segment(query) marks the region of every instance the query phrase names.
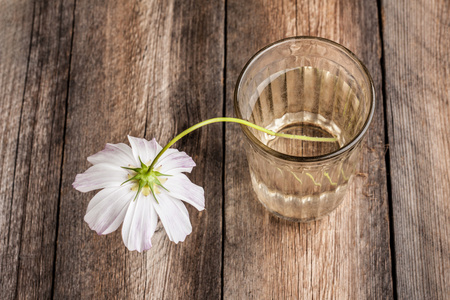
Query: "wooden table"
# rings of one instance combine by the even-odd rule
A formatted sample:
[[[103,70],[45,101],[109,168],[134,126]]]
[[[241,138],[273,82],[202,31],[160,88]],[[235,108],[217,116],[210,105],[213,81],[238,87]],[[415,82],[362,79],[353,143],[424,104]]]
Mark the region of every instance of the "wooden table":
[[[1,299],[101,299],[319,299],[450,299],[450,50],[450,0],[320,1],[297,0],[259,1],[226,0],[222,1],[106,1],[68,0],[60,1],[2,0],[0,4],[0,212]],[[106,143],[126,142],[127,134],[165,142],[187,127],[207,118],[233,115],[232,96],[238,74],[252,54],[270,42],[294,35],[322,36],[343,44],[361,58],[373,75],[377,96],[377,110],[367,138],[359,172],[343,205],[323,220],[306,224],[290,223],[272,216],[258,202],[250,187],[240,128],[233,124],[216,124],[195,132],[175,146],[193,156],[197,166],[189,178],[205,188],[206,210],[201,213],[189,207],[194,232],[182,244],[172,244],[160,224],[153,238],[153,248],[145,253],[129,252],[123,245],[120,230],[107,236],[97,236],[83,221],[88,202],[95,193],[82,194],[71,188],[74,177],[89,166],[86,157],[102,149]]]

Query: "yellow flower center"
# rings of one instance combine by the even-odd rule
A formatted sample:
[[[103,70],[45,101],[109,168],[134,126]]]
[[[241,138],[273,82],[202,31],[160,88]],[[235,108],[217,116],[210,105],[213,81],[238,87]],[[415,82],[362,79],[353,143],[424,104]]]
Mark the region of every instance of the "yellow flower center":
[[[156,182],[151,182],[150,184],[152,185],[152,189],[150,187],[148,183],[144,186],[143,186],[141,190],[142,194],[143,195],[147,197],[151,194],[151,190],[153,189],[154,193],[156,194],[160,194],[161,192],[159,186]],[[135,182],[130,189],[132,191],[137,192],[139,189],[139,180],[136,180]],[[164,184],[167,180],[169,178],[162,178],[158,176],[154,177],[159,180],[159,183]],[[132,179],[134,175],[130,174],[127,175],[128,179]],[[161,169],[161,166],[157,168],[154,170],[159,173]],[[130,165],[127,167],[131,168],[135,168],[134,166]],[[148,164],[152,162],[150,161]]]

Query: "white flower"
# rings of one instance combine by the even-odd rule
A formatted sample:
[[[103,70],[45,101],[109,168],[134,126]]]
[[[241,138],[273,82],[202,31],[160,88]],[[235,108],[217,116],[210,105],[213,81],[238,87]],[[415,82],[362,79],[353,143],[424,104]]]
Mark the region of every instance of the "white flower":
[[[203,210],[205,201],[203,188],[194,184],[181,172],[190,172],[196,163],[184,152],[180,152],[175,149],[168,149],[158,160],[153,169],[149,171],[148,167],[162,148],[154,139],[150,141],[143,139],[128,136],[131,148],[125,144],[107,144],[105,149],[89,157],[88,161],[94,165],[83,173],[76,176],[73,187],[79,191],[86,192],[101,189],[90,201],[84,220],[88,223],[89,227],[100,235],[108,234],[116,230],[123,221],[122,232],[123,242],[129,250],[136,250],[140,252],[151,248],[151,239],[155,231],[159,217],[170,240],[176,243],[185,240],[186,236],[192,232],[192,228],[187,209],[182,201],[187,202],[199,210]]]

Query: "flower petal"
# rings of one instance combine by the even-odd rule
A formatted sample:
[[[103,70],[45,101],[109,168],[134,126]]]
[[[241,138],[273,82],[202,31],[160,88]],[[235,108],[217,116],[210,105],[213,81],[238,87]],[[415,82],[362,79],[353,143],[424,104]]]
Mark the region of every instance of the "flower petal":
[[[83,173],[77,175],[73,184],[74,188],[81,192],[87,192],[98,189],[109,187],[116,187],[120,186],[123,182],[127,180],[128,172],[120,167],[109,164],[104,163],[100,163],[91,167]]]
[[[136,167],[140,167],[139,157],[143,163],[147,164],[154,159],[157,154],[162,148],[156,141],[155,138],[148,142],[146,139],[131,137],[133,136],[128,136],[129,141],[131,146],[134,157],[138,166]]]
[[[196,165],[192,158],[184,152],[175,151],[159,159],[156,165],[160,172],[164,174],[173,175],[178,174],[182,172],[191,172],[193,167],[197,166]]]
[[[135,162],[132,150],[128,145],[122,143],[116,144],[109,144],[108,142],[103,150],[93,155],[88,157],[87,160],[94,165],[101,163],[108,163],[112,164],[126,167],[130,164],[135,164]]]
[[[204,192],[203,188],[191,182],[187,176],[181,173],[170,177],[169,176],[167,181],[164,183],[164,187],[169,191],[169,195],[173,197],[184,201],[190,204],[200,211],[205,208],[205,203]]]
[[[132,201],[135,194],[130,188],[131,184],[120,187],[106,188],[97,193],[91,200],[88,206],[84,219],[88,224],[91,229],[96,231],[99,235],[111,233],[117,229],[123,221],[129,204]]]
[[[156,228],[158,219],[156,212],[154,208],[155,201],[152,196],[148,197],[144,196],[140,193],[137,199],[131,202],[125,216],[122,228],[122,235],[123,241],[127,248],[131,251],[137,250],[139,252],[150,249],[152,245],[151,240]]]
[[[181,200],[176,199],[166,194],[161,193],[157,195],[159,204],[154,205],[155,209],[159,216],[167,234],[170,240],[176,243],[180,242],[185,240],[186,236],[192,232],[192,227],[189,219],[189,215],[187,210],[185,206]]]

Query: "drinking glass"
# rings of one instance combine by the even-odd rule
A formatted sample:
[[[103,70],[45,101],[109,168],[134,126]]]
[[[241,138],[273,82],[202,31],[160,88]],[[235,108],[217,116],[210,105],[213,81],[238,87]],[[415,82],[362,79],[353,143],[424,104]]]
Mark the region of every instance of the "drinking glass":
[[[375,98],[373,83],[369,72],[359,59],[350,51],[341,45],[327,39],[315,37],[294,37],[278,41],[262,49],[251,58],[242,71],[236,85],[234,97],[235,114],[240,118],[276,132],[315,137],[334,137],[337,142],[314,142],[275,137],[245,126],[241,126],[245,138],[245,146],[253,188],[259,200],[269,211],[288,220],[304,222],[319,219],[337,208],[344,198],[350,178],[356,172],[361,150],[361,141],[365,135],[374,114]]]

